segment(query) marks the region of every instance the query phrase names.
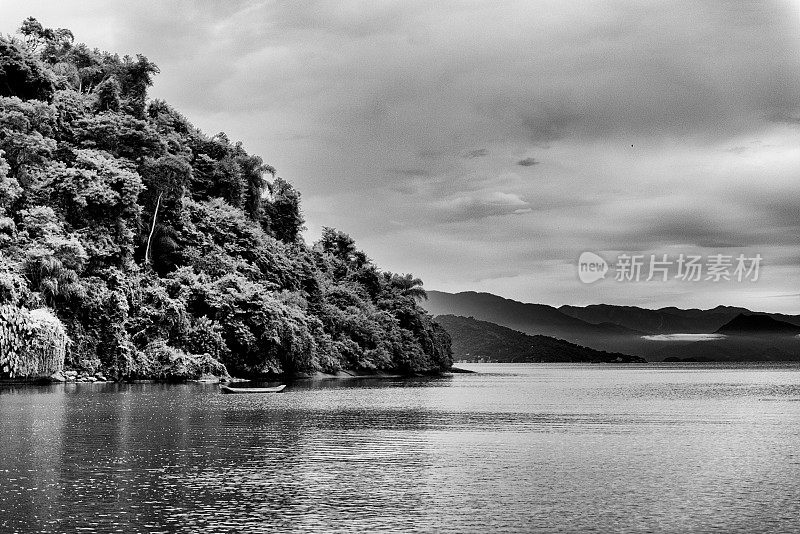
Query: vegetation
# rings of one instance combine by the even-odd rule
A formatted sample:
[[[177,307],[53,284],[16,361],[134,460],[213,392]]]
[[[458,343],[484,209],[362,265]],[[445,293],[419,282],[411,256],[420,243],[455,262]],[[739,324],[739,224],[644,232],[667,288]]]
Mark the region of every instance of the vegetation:
[[[7,377],[49,376],[63,369],[68,340],[61,322],[46,309],[29,310],[4,304],[0,309],[0,372]]]
[[[123,57],[75,43],[69,30],[45,28],[32,17],[23,23],[18,37],[0,38],[0,305],[17,310],[51,309],[72,341],[65,345],[67,366],[121,378],[189,378],[204,373],[251,375],[340,371],[434,372],[451,366],[450,338],[419,305],[426,295],[418,278],[380,271],[347,234],[328,227],[312,247],[303,242],[299,192],[268,165],[222,133],[208,137],[163,101],[147,101],[147,90],[159,69],[144,56]]]

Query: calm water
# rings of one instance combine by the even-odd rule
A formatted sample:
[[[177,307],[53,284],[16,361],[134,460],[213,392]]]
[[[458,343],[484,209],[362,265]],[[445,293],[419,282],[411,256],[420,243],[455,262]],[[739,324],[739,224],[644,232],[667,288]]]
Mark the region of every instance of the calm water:
[[[343,531],[531,532],[538,531],[790,532],[800,530],[800,366],[677,366],[515,365],[468,365],[479,374],[413,381],[334,381],[294,385],[281,395],[220,395],[216,385],[121,385],[75,384],[46,387],[0,387],[0,532],[210,532]]]

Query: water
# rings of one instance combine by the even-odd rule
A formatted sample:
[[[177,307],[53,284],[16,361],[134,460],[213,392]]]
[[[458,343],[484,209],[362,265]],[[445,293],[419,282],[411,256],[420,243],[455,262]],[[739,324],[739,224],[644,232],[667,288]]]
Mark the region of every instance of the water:
[[[800,527],[800,366],[644,365],[475,365],[478,374],[419,380],[358,380],[295,384],[282,395],[220,395],[216,385],[92,384],[0,388],[0,532],[321,532],[414,531],[437,532],[556,532],[560,531],[629,532],[793,532]]]

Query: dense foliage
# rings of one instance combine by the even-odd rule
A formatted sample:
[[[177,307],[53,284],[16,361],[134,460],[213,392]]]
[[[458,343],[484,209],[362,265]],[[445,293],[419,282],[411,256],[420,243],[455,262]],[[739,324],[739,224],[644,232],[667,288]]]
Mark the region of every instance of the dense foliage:
[[[69,30],[45,28],[33,18],[23,22],[19,37],[0,39],[0,304],[22,308],[51,308],[62,322],[71,341],[66,359],[69,366],[124,377],[176,378],[228,371],[241,375],[341,370],[420,372],[442,370],[451,366],[450,338],[418,304],[425,295],[418,278],[380,271],[345,233],[327,227],[319,243],[305,245],[299,193],[270,166],[221,133],[209,138],[163,101],[147,100],[147,90],[159,69],[144,56],[122,57],[76,44]]]

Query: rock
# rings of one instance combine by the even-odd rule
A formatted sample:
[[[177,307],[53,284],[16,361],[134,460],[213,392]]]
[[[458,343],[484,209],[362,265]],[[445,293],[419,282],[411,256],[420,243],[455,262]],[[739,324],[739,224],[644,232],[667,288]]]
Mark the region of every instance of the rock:
[[[68,379],[70,378],[74,379],[77,377],[78,373],[77,371],[71,370],[69,371],[64,371],[63,375]]]
[[[107,381],[106,377],[101,373],[97,373],[93,376],[98,380],[96,381]]]
[[[194,380],[195,382],[204,383],[218,383],[222,382],[220,377],[209,374],[202,374],[198,379]]]
[[[238,378],[229,376],[227,377],[220,377],[220,383],[233,383],[248,382],[248,379]]]
[[[49,377],[52,382],[66,382],[66,377],[60,372],[55,372]]]
[[[92,376],[89,376],[84,378],[84,380],[87,382],[96,382],[97,380],[98,379]]]

